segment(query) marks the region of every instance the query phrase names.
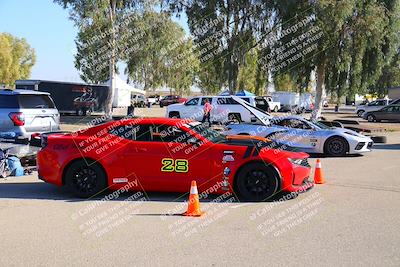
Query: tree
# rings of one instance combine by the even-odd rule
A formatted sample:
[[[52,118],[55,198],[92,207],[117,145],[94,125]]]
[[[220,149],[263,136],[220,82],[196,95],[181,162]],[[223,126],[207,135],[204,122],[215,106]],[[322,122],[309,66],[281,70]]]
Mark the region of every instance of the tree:
[[[90,25],[92,26],[82,28],[78,33],[78,35],[75,41],[77,49],[77,52],[75,56],[75,66],[80,72],[81,79],[88,83],[92,83],[97,84],[106,82],[109,78],[109,54],[108,52],[110,48],[108,41],[104,38],[108,37],[101,38],[98,34],[100,32],[106,32],[107,26],[106,24],[100,25],[100,21],[95,24]]]
[[[178,24],[172,21],[168,14],[149,11],[139,14],[132,14],[128,26],[129,30],[125,38],[124,42],[128,43],[133,40],[131,47],[122,57],[127,63],[127,67],[126,72],[132,80],[144,84],[144,90],[154,89],[161,86],[166,86],[172,88],[178,93],[183,93],[188,91],[193,83],[198,62],[193,53],[192,41],[186,38],[184,31]]]
[[[205,70],[216,70],[215,67],[205,65],[211,64],[215,61],[221,61],[223,68],[219,68],[219,75],[224,78],[232,95],[238,88],[238,79],[240,68],[244,63],[246,54],[254,44],[254,38],[253,31],[259,22],[259,18],[254,13],[260,11],[260,9],[254,9],[254,4],[260,1],[246,0],[231,1],[229,0],[218,0],[214,1],[204,0],[190,0],[186,1],[174,0],[166,0],[171,10],[177,12],[185,11],[188,18],[189,29],[194,37],[194,42],[199,46],[201,67]],[[208,76],[215,76],[214,73]]]
[[[399,53],[393,58],[392,62],[384,67],[382,71],[382,74],[374,85],[369,88],[369,93],[378,95],[379,98],[383,98],[388,92],[388,88],[392,87],[396,87],[400,86],[400,50]]]
[[[200,65],[197,73],[197,80],[196,82],[200,89],[203,94],[211,95],[216,94],[221,91],[221,90],[225,85],[225,77],[221,76],[220,72],[223,67],[220,61],[217,60],[209,64]]]
[[[295,67],[289,71],[292,77],[309,77],[310,70],[315,69],[317,81],[316,86],[316,101],[314,111],[312,115],[314,119],[319,117],[322,109],[322,97],[324,89],[335,93],[339,100],[342,95],[350,95],[356,93],[365,93],[369,87],[375,83],[380,76],[385,66],[391,62],[395,49],[399,47],[399,1],[372,1],[352,0],[338,1],[321,0],[317,1],[279,1],[276,14],[282,23],[281,30],[290,27],[291,23],[284,23],[289,17],[294,18],[306,15],[312,18],[311,26],[320,28],[323,32],[323,38],[320,38],[316,44],[316,52],[310,61]],[[282,40],[287,43],[296,38],[295,34],[289,34]],[[301,83],[300,79],[297,83]]]
[[[10,34],[6,33],[0,33],[0,84],[4,84],[10,86],[14,85],[15,80],[21,79],[25,79],[29,78],[32,68],[36,61],[35,49],[31,48],[30,46],[24,38],[19,38],[15,37]]]
[[[70,10],[70,17],[79,29],[93,25],[98,24],[102,25],[107,24],[108,31],[104,33],[99,32],[98,35],[103,34],[109,37],[109,77],[111,81],[108,96],[106,102],[105,110],[106,116],[111,117],[112,115],[112,104],[115,88],[115,80],[116,64],[118,60],[117,55],[118,34],[124,33],[125,29],[117,26],[118,17],[123,15],[127,10],[135,8],[140,8],[143,2],[139,0],[54,0],[54,2],[59,4],[65,8]],[[144,1],[145,4],[148,1]]]

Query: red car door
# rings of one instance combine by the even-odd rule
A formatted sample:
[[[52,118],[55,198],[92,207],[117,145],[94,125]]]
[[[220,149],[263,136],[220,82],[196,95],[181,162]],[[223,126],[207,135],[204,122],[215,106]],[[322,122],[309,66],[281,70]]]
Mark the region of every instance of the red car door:
[[[195,146],[195,140],[187,132],[182,129],[178,129],[170,130],[170,126],[162,125],[140,125],[135,138],[125,149],[124,154],[124,164],[127,172],[127,176],[131,179],[137,178],[145,190],[154,191],[170,191],[185,192],[189,190],[191,180],[196,180],[199,184],[203,183],[210,178],[210,163],[209,156],[211,152],[207,145]]]

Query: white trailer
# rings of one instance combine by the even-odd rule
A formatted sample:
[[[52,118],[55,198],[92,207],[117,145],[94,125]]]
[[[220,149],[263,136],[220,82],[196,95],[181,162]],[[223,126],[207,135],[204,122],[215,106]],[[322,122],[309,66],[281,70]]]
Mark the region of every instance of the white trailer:
[[[299,112],[305,111],[309,111],[313,110],[315,100],[313,95],[309,93],[304,93],[300,95],[299,93],[278,91],[279,92],[273,92],[272,95],[273,100],[277,102],[280,102],[281,106],[281,111],[292,111],[296,109]]]
[[[274,92],[272,93],[272,97],[275,102],[280,102],[281,107],[281,111],[290,111],[295,108],[296,108],[299,103],[299,94],[297,93],[291,92],[287,92],[277,91],[279,92]]]

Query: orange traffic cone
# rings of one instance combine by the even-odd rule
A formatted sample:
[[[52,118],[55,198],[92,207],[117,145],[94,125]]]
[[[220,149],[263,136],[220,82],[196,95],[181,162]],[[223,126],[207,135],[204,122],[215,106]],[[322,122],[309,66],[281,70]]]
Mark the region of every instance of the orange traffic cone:
[[[320,159],[317,159],[316,164],[314,176],[314,183],[317,184],[324,184],[325,182],[324,178],[323,177],[322,168]]]
[[[187,211],[181,215],[188,216],[200,216],[204,213],[200,210],[200,205],[197,187],[196,181],[193,180],[191,183],[190,193],[188,207]]]

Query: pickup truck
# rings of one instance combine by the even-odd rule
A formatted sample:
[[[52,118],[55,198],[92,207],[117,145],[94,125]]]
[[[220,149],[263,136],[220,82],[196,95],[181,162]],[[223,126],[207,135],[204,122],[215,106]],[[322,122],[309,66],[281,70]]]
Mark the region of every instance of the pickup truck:
[[[159,103],[160,107],[168,106],[172,104],[181,103],[185,103],[187,99],[182,97],[178,95],[168,95],[161,99]]]
[[[270,96],[264,96],[263,98],[267,101],[268,105],[269,109],[268,107],[268,112],[272,111],[274,112],[278,112],[281,108],[281,103],[279,102],[274,102],[272,97]]]
[[[360,105],[356,107],[355,113],[361,118],[364,112],[376,111],[381,109],[386,106],[390,104],[392,100],[390,99],[380,99],[376,100],[364,105]]]

